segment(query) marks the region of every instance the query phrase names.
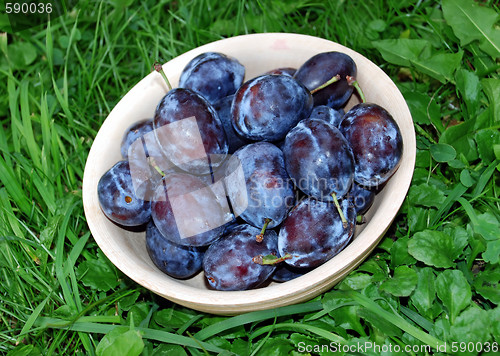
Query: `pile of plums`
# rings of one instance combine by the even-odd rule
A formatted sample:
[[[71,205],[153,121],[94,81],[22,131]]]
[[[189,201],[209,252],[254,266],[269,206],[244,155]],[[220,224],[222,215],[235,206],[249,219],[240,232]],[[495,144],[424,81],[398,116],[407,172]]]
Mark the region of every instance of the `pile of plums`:
[[[178,88],[170,89],[158,104],[153,118],[141,120],[126,130],[121,145],[122,159],[103,175],[98,184],[98,197],[103,213],[115,223],[125,228],[144,228],[146,232],[146,248],[153,262],[161,271],[175,278],[186,279],[203,270],[209,288],[220,290],[244,290],[258,287],[271,280],[282,282],[302,275],[332,258],[349,244],[363,215],[371,205],[376,194],[399,166],[403,147],[401,132],[392,116],[378,104],[365,102],[363,93],[356,80],[357,68],[351,57],[341,52],[318,53],[298,68],[279,68],[245,81],[245,68],[238,60],[221,53],[209,52],[192,59],[182,71]],[[345,112],[345,105],[354,92],[363,101]]]

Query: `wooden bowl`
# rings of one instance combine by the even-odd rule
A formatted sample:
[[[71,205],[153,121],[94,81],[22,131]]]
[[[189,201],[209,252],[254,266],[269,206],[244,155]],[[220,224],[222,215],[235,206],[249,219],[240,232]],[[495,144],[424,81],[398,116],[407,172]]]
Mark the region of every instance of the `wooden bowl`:
[[[354,240],[339,254],[329,261],[303,276],[284,283],[273,283],[257,289],[245,291],[216,291],[207,289],[202,272],[188,280],[176,280],[161,272],[149,258],[145,245],[145,234],[123,230],[105,217],[100,208],[97,195],[97,185],[101,175],[120,159],[120,143],[125,129],[134,122],[153,116],[156,106],[168,90],[159,73],[152,72],[131,89],[112,110],[99,131],[90,150],[85,169],[83,183],[83,203],[89,227],[96,242],[113,264],[134,281],[157,294],[179,304],[201,311],[217,314],[233,315],[245,312],[273,308],[308,300],[329,289],[363,261],[376,246],[392,222],[405,198],[410,184],[414,168],[416,149],[415,132],[410,112],[402,95],[388,76],[375,64],[355,51],[328,40],[304,35],[284,33],[266,33],[238,36],[207,44],[176,57],[164,65],[164,69],[174,88],[177,84],[183,67],[196,55],[209,51],[221,52],[236,58],[246,67],[246,80],[278,67],[298,67],[315,54],[327,51],[339,51],[348,54],[356,62],[358,70],[357,78],[369,102],[374,102],[386,108],[398,123],[403,136],[404,150],[400,167],[378,195],[372,207],[366,214],[367,224],[358,226]],[[357,104],[357,98],[353,96],[347,107]]]

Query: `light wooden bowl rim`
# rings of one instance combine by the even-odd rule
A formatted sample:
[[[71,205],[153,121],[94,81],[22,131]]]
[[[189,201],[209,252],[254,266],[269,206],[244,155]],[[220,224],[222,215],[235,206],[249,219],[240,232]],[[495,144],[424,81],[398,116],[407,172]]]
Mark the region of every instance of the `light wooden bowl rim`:
[[[144,254],[145,248],[141,249],[140,240],[144,235],[122,231],[102,214],[97,198],[97,183],[101,175],[115,162],[119,160],[119,142],[115,142],[130,124],[152,114],[157,103],[166,92],[166,86],[158,73],[152,72],[131,89],[112,110],[99,131],[89,153],[84,173],[83,186],[83,203],[88,225],[93,236],[99,247],[115,266],[134,281],[157,294],[177,303],[200,311],[228,315],[283,306],[311,299],[329,289],[362,262],[376,246],[391,224],[404,200],[410,185],[415,164],[416,146],[414,127],[410,112],[402,95],[394,83],[377,65],[353,50],[325,39],[293,33],[262,33],[227,38],[198,47],[175,58],[165,64],[164,69],[173,85],[177,85],[180,73],[189,60],[204,52],[213,51],[221,52],[237,58],[247,67],[247,79],[278,67],[297,67],[314,54],[327,51],[339,51],[350,55],[357,64],[359,85],[366,88],[373,86],[373,90],[365,90],[366,99],[384,106],[393,116],[400,126],[404,142],[403,157],[399,168],[378,196],[375,205],[376,209],[370,209],[367,215],[369,222],[350,244],[339,254],[331,260],[305,275],[285,283],[275,283],[255,290],[229,292],[209,290],[199,282],[203,277],[198,276],[195,282],[176,280],[160,272]],[[355,104],[354,98],[348,106]]]

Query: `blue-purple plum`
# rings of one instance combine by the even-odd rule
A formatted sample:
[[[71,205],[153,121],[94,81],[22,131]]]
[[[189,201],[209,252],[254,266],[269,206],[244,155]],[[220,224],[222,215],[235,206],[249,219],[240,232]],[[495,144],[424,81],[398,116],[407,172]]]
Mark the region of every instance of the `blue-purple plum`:
[[[332,193],[340,200],[349,190],[353,181],[354,169],[354,161],[348,143],[339,130],[327,122],[319,119],[307,119],[302,121],[287,134],[283,148],[286,170],[298,188],[306,194],[322,201],[333,201]]]
[[[396,122],[387,110],[376,104],[370,103],[362,103],[355,106],[346,113],[339,128],[347,140],[354,156],[355,166],[354,180],[361,185],[369,187],[376,187],[387,181],[394,173],[400,165],[403,149],[403,142],[401,132]]]
[[[270,277],[276,268],[274,265],[264,265],[254,262],[254,257],[272,255],[278,255],[277,240],[277,235],[275,231],[267,229],[262,242],[257,242],[255,236],[260,233],[260,230],[252,226],[244,224],[236,227],[229,233],[209,246],[205,254],[203,263],[205,275],[210,286],[217,290],[245,290],[258,287]]]
[[[265,73],[265,74],[280,75],[287,75],[293,77],[297,69],[296,68],[288,67],[279,67],[281,68],[276,68]]]
[[[293,208],[280,228],[278,239],[278,248],[282,258],[290,254],[291,258],[285,259],[286,263],[297,268],[313,268],[319,266],[333,257],[346,247],[353,237],[355,226],[356,212],[351,202],[345,199],[340,202],[343,213],[348,221],[348,226],[344,227],[340,216],[333,203],[322,202],[311,198],[307,198],[301,201]]]
[[[174,243],[167,239],[160,233],[151,219],[146,228],[146,247],[148,254],[155,265],[163,272],[177,279],[184,279],[189,278],[202,270],[202,264],[204,253],[204,248],[185,246]]]
[[[158,142],[165,156],[175,165],[183,170],[193,174],[208,174],[213,168],[217,168],[224,160],[228,152],[228,142],[221,122],[213,106],[202,96],[189,89],[176,88],[168,92],[161,100],[156,109],[154,120],[154,131]]]
[[[135,141],[139,139],[147,133],[153,131],[154,127],[153,126],[153,119],[145,119],[137,122],[131,125],[125,132],[123,136],[120,148],[122,158],[127,159],[129,151],[128,153],[130,147]]]
[[[243,82],[245,74],[245,68],[237,59],[218,52],[207,52],[199,55],[190,61],[182,71],[179,82],[179,87],[190,89],[198,93],[207,99],[212,104],[224,97],[234,94]]]
[[[276,282],[286,282],[304,275],[313,269],[307,268],[296,268],[284,262],[282,262],[276,265],[276,269],[272,276],[272,280]]]
[[[335,110],[328,106],[324,105],[320,105],[313,108],[313,109],[309,117],[311,119],[320,119],[325,121],[338,128],[342,120],[344,113],[343,109]]]
[[[335,76],[340,74],[340,80],[314,93],[314,106],[322,105],[326,105],[336,109],[340,108],[345,105],[352,94],[354,88],[346,81],[346,76],[356,77],[357,68],[355,63],[349,55],[339,52],[324,52],[313,56],[300,67],[293,77],[304,84],[309,90],[313,90],[325,83]]]
[[[306,87],[288,75],[262,75],[246,82],[237,90],[232,106],[232,122],[236,132],[247,139],[258,141],[278,141],[284,138],[289,130],[301,120],[307,118],[311,113],[313,102],[312,96]]]
[[[242,147],[231,156],[226,167],[226,190],[234,212],[248,223],[261,229],[268,222],[267,227],[272,228],[280,224],[286,216],[289,209],[294,205],[295,197],[293,185],[285,169],[282,151],[273,144],[266,142],[257,142]]]
[[[214,103],[214,107],[217,112],[220,119],[222,123],[227,139],[229,147],[228,149],[228,153],[232,154],[239,148],[243,146],[253,142],[237,134],[232,124],[231,111],[231,107],[234,96],[235,95],[231,95],[223,98]]]
[[[374,189],[370,189],[366,187],[361,186],[357,183],[353,183],[351,189],[348,193],[348,197],[352,202],[356,210],[357,215],[363,215],[372,205],[374,201],[376,193]]]
[[[133,179],[130,172],[129,161],[123,160],[117,163],[101,176],[97,188],[99,204],[104,214],[112,221],[123,226],[139,226],[148,222],[151,217],[151,202],[142,199],[138,197],[137,190],[144,189],[140,186],[134,186]]]
[[[156,227],[165,238],[177,244],[188,246],[206,246],[222,236],[224,225],[232,219],[230,212],[223,206],[210,186],[206,184],[198,177],[184,173],[172,173],[165,176],[156,189],[152,205],[151,214]]]

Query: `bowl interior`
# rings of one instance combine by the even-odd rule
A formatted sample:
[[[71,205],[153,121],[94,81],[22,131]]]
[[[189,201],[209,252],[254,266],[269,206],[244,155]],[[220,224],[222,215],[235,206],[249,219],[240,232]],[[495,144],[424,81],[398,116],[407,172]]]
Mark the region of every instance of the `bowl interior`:
[[[153,116],[157,104],[166,93],[167,88],[161,76],[155,72],[149,74],[129,91],[109,114],[95,138],[86,163],[83,184],[83,203],[89,227],[96,242],[109,259],[126,275],[149,290],[175,302],[197,310],[220,314],[234,314],[286,305],[310,299],[327,290],[363,261],[377,244],[390,225],[405,198],[413,173],[415,158],[415,135],[410,112],[400,92],[388,76],[376,65],[358,53],[331,41],[304,35],[280,33],[268,33],[240,36],[222,40],[199,47],[173,59],[164,65],[165,72],[174,87],[178,84],[180,74],[185,65],[198,54],[209,51],[221,52],[236,58],[246,67],[246,80],[279,67],[298,67],[313,55],[328,51],[339,51],[350,55],[356,63],[358,71],[358,80],[369,102],[374,102],[386,108],[398,123],[402,133],[404,146],[401,164],[399,168],[376,198],[372,207],[366,214],[367,224],[357,226],[355,238],[343,251],[331,260],[302,277],[283,283],[271,283],[264,287],[248,291],[228,292],[209,290],[201,273],[187,280],[175,280],[157,269],[147,254],[144,233],[127,231],[114,224],[103,215],[99,206],[97,195],[97,184],[102,174],[121,158],[120,143],[125,129],[135,122]],[[348,104],[348,108],[357,103],[357,99],[354,95]]]

